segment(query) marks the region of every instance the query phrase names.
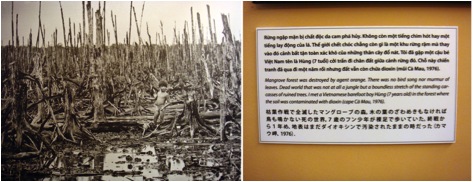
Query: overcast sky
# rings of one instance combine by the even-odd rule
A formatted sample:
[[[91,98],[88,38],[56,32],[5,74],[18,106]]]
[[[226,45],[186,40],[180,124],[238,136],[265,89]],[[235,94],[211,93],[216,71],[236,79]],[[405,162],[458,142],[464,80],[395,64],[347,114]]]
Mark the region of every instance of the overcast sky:
[[[215,20],[217,33],[217,39],[219,43],[223,36],[222,32],[223,26],[221,14],[229,15],[230,27],[232,32],[237,40],[241,40],[242,24],[242,1],[219,1],[203,2],[199,1],[185,2],[181,1],[177,2],[151,1],[133,1],[139,25],[141,17],[143,4],[145,4],[141,27],[141,36],[144,41],[148,41],[146,27],[146,23],[148,23],[152,44],[156,43],[156,33],[161,34],[160,21],[162,21],[164,33],[169,44],[173,41],[175,26],[177,32],[183,33],[184,25],[186,20],[190,29],[192,28],[191,23],[191,14],[190,9],[193,8],[194,16],[194,25],[196,32],[196,41],[199,41],[197,22],[197,13],[200,13],[201,23],[203,27],[205,39],[206,41],[210,40],[208,25],[207,3],[210,6],[212,22]],[[23,1],[14,1],[14,16],[18,15],[18,32],[21,45],[23,36],[26,45],[29,32],[32,31],[33,35],[33,45],[35,42],[39,23],[38,19],[39,9],[39,2]],[[110,33],[110,44],[116,43],[115,42],[111,19],[111,10],[117,18],[118,30],[118,41],[122,43],[129,28],[130,14],[130,1],[107,1],[105,18],[106,22],[106,27]],[[52,34],[56,28],[58,32],[58,42],[63,44],[63,33],[60,6],[58,1],[45,1],[41,3],[41,20],[46,29],[46,40],[52,45]],[[64,1],[62,5],[67,35],[69,18],[71,21],[71,30],[75,22],[76,30],[76,35],[79,31],[79,23],[82,24],[82,1]],[[6,46],[11,39],[12,34],[11,24],[12,2],[1,1],[2,31],[1,44]],[[138,42],[135,20],[133,15],[132,24],[132,42]],[[96,11],[99,5],[99,1],[92,1],[92,8]],[[101,8],[103,11],[103,2],[101,2]],[[190,42],[192,34],[189,34]]]

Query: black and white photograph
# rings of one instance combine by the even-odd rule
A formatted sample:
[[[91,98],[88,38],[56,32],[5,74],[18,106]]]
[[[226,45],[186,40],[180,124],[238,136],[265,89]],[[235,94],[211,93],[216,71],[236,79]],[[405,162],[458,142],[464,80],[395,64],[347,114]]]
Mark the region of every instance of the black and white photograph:
[[[189,2],[135,1],[1,1],[1,180],[16,181],[228,181],[241,181],[242,133],[242,1],[209,2],[195,1]]]

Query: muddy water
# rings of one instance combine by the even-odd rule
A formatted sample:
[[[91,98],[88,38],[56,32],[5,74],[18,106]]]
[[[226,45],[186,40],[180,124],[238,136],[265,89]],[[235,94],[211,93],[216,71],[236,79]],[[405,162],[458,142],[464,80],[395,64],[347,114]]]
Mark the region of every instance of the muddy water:
[[[51,160],[50,165],[41,170],[41,175],[37,174],[39,170],[15,174],[15,170],[10,173],[7,169],[12,166],[16,165],[16,161],[2,161],[2,179],[7,180],[30,180],[59,181],[64,180],[97,181],[101,180],[110,181],[125,181],[136,180],[141,181],[152,180],[159,181],[166,180],[175,181],[206,180],[210,181],[215,180],[240,180],[240,159],[241,151],[239,142],[219,143],[218,139],[202,139],[190,140],[185,138],[177,139],[151,139],[146,141],[122,133],[104,134],[108,136],[102,138],[105,142],[101,144],[95,143],[85,144],[81,146],[69,145],[63,145],[57,149],[58,153],[56,156],[48,155],[22,162],[22,164],[15,167],[21,168],[28,167],[29,163],[33,164],[39,163],[44,164]]]
[[[128,175],[120,176],[106,175],[102,176],[102,180],[127,180],[131,179],[136,180],[159,178],[163,176],[161,172],[158,171],[157,166],[158,162],[156,153],[155,148],[150,145],[143,145],[142,148],[137,149],[128,147],[129,148],[123,148],[109,147],[106,149],[108,153],[105,154],[104,158],[103,167],[103,171],[122,171],[126,173],[134,174],[136,172],[141,172],[141,175]]]
[[[87,152],[88,151],[75,150],[66,155],[60,156],[52,163],[50,167],[53,171],[52,175],[46,177],[42,180],[75,180],[86,181],[93,180],[120,181],[139,180],[137,181],[152,180],[188,181],[197,180],[221,180],[226,172],[225,168],[224,159],[220,159],[221,155],[227,156],[227,152],[224,145],[220,145],[218,150],[215,144],[191,144],[187,145],[161,144],[141,144],[137,145],[124,147],[107,146],[100,152],[95,151]]]

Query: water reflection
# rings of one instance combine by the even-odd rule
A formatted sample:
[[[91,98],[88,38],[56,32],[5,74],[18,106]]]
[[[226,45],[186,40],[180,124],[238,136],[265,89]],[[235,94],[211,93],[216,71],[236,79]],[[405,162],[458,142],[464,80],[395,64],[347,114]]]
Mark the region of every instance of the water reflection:
[[[184,160],[181,157],[172,155],[167,155],[166,159],[166,163],[170,169],[171,173],[173,171],[182,171],[185,166]]]
[[[108,152],[105,156],[103,166],[103,171],[120,172],[114,174],[124,174],[125,176],[120,177],[107,175],[102,178],[102,180],[141,180],[155,178],[161,178],[163,174],[158,171],[158,161],[156,153],[154,146],[148,145],[143,145],[143,146],[132,148],[133,147],[121,148],[113,147],[111,146],[107,148],[107,152]],[[132,174],[131,176],[128,174]]]
[[[193,177],[189,175],[179,174],[169,174],[167,177],[169,181],[193,181]]]
[[[79,150],[65,151],[57,155],[49,167],[52,171],[52,175],[42,179],[48,181],[72,180],[87,181],[98,181],[102,180],[109,181],[136,181],[156,180],[161,181],[165,180],[176,181],[215,180],[226,180],[237,179],[238,169],[234,169],[234,166],[239,165],[239,159],[234,159],[230,156],[240,156],[239,151],[234,151],[233,146],[206,144],[161,143],[159,144],[130,144],[123,146],[115,145],[98,147],[91,151]],[[238,163],[231,164],[231,160]]]
[[[102,176],[101,180],[108,181],[144,181],[144,180],[143,176],[131,176],[133,175],[119,176],[106,175]]]

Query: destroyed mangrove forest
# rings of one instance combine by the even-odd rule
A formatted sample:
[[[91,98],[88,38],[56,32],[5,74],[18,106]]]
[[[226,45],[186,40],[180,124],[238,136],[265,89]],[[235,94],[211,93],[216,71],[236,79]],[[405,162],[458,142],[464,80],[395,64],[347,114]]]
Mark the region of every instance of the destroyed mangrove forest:
[[[82,11],[82,22],[73,22],[65,16],[62,2],[36,2],[39,6],[37,15],[38,27],[32,28],[27,36],[18,35],[18,16],[22,16],[22,12],[15,12],[17,2],[2,2],[2,6],[11,5],[11,17],[2,17],[2,21],[11,21],[11,40],[1,47],[1,120],[2,180],[219,180],[241,181],[241,43],[232,32],[229,24],[231,20],[228,14],[210,15],[211,4],[202,4],[208,12],[197,12],[192,8],[178,11],[189,18],[183,22],[175,22],[185,28],[179,29],[174,25],[165,25],[158,19],[174,17],[158,17],[152,22],[142,22],[143,11],[156,11],[146,2],[114,2],[127,4],[129,11],[123,12],[129,19],[117,19],[116,12],[109,7],[109,2],[77,2]],[[62,17],[62,27],[46,27],[41,7],[45,3],[53,3],[58,6],[56,15]],[[160,26],[161,31],[149,32],[149,24]],[[165,35],[163,29],[173,27],[174,35]],[[116,24],[126,24],[128,29],[120,29]],[[215,26],[217,21],[224,25],[222,29]],[[119,37],[118,31],[126,32],[125,37]],[[111,23],[113,29],[105,28]],[[137,37],[136,41],[131,41],[132,36]],[[136,12],[141,8],[141,15]]]

